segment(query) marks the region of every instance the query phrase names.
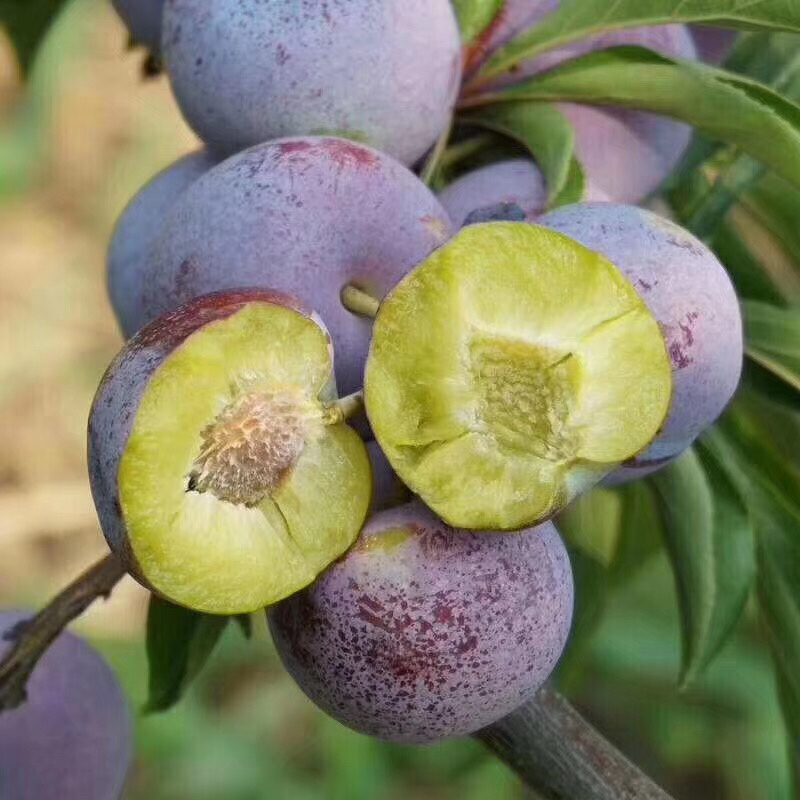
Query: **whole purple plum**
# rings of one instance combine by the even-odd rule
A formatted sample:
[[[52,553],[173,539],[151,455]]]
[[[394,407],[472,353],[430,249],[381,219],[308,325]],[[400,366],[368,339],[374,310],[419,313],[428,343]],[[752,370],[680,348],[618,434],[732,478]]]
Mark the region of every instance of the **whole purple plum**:
[[[527,159],[513,159],[492,164],[467,173],[445,188],[439,195],[439,199],[456,227],[461,228],[476,211],[504,204],[517,206],[524,217],[539,215],[547,206],[547,191],[543,175],[535,163]]]
[[[636,460],[640,463],[669,458],[681,452],[717,418],[731,399],[739,382],[743,357],[742,319],[737,296],[726,270],[709,249],[693,235],[676,224],[642,208],[606,203],[565,206],[540,218],[538,224],[564,234],[608,258],[627,276],[658,321],[666,340],[673,367],[673,397],[666,425],[651,447]]]
[[[416,176],[391,157],[360,144],[331,137],[307,137],[266,143],[234,156],[206,173],[177,199],[160,233],[135,298],[135,328],[199,294],[243,286],[267,286],[293,295],[323,316],[335,344],[337,385],[343,394],[359,389],[371,335],[371,323],[341,306],[340,287],[351,281],[381,298],[412,268],[449,237],[451,222],[435,197]]]
[[[133,40],[138,44],[144,45],[157,55],[160,51],[163,15],[165,0],[112,0],[113,6],[127,26]]]
[[[734,30],[707,26],[693,25],[690,29],[699,57],[702,61],[713,64],[720,64],[724,62],[736,43],[738,32]]]
[[[153,177],[130,201],[117,221],[108,250],[107,263],[107,282],[109,294],[114,311],[124,336],[129,338],[138,328],[138,299],[141,293],[141,281],[153,242],[157,237],[166,216],[177,199],[189,186],[217,162],[204,150],[185,156]]]
[[[449,0],[339,0],[335,3],[288,0],[166,0],[163,45],[165,65],[178,103],[191,126],[215,149],[228,154],[273,138],[311,134],[337,134],[368,143],[410,165],[423,156],[446,126],[460,86],[462,56],[457,22]]]
[[[80,639],[64,632],[50,648],[37,665],[28,683],[26,703],[11,711],[0,713],[0,796],[6,800],[44,800],[49,797],[64,800],[119,800],[132,759],[132,721],[127,701],[115,676],[100,656]],[[0,659],[10,649],[16,626],[29,617],[25,612],[0,611]]]
[[[358,731],[388,740],[422,743],[471,733],[496,721],[530,698],[548,677],[563,651],[570,627],[573,603],[573,583],[567,552],[552,523],[520,533],[471,533],[449,528],[418,502],[377,514],[366,526],[357,544],[313,585],[268,610],[270,629],[283,662],[305,693],[338,721]]]
[[[544,178],[535,162],[523,158],[498,162],[479,168],[460,177],[439,193],[439,199],[456,227],[461,227],[472,221],[487,221],[487,215],[492,219],[515,219],[510,216],[493,216],[479,212],[508,207],[519,210],[522,218],[535,218],[546,211],[547,201],[547,190]],[[587,200],[605,201],[607,196],[590,184],[587,188]]]

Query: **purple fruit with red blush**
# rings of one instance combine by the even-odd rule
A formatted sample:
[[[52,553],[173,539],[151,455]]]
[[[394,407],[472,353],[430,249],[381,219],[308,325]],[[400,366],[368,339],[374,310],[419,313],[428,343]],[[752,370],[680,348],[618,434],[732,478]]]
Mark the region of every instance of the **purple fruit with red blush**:
[[[667,420],[658,437],[636,460],[638,466],[674,457],[687,448],[722,412],[733,396],[739,383],[743,359],[743,333],[740,307],[733,285],[724,267],[706,245],[680,226],[649,211],[637,207],[603,203],[587,203],[563,207],[540,218],[538,224],[566,235],[610,260],[625,274],[658,321],[671,358],[673,374],[673,395]]]
[[[373,516],[355,546],[309,587],[268,610],[269,625],[280,656],[291,675],[314,702],[340,722],[360,732],[392,741],[422,743],[468,734],[489,725],[530,699],[551,673],[565,646],[570,626],[573,603],[572,573],[564,545],[551,523],[516,534],[476,534],[448,527],[418,501]]]
[[[320,313],[330,331],[336,350],[336,376],[339,390],[346,394],[360,390],[371,333],[371,322],[346,310],[340,301],[340,290],[351,282],[380,299],[413,267],[449,238],[452,223],[436,198],[415,175],[391,157],[370,148],[337,137],[308,137],[267,142],[226,160],[206,173],[178,198],[166,220],[135,297],[137,327],[199,294],[243,286],[267,286],[293,295]]]

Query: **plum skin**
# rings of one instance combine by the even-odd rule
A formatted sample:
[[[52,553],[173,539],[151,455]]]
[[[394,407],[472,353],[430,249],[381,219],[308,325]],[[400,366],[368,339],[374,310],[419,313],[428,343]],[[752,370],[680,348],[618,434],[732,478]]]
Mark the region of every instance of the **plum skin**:
[[[183,157],[154,176],[129,202],[116,223],[108,249],[107,260],[107,287],[112,306],[124,337],[129,338],[137,329],[137,313],[136,298],[140,295],[142,275],[145,271],[151,248],[172,205],[185,190],[216,163],[216,159],[206,151],[202,150]]]
[[[214,150],[229,154],[271,139],[293,135],[336,133],[369,143],[410,165],[423,156],[444,128],[456,99],[461,77],[461,47],[457,22],[449,0],[342,0],[336,3],[314,3],[285,0],[167,0],[164,16],[163,52],[165,64],[175,96],[189,123]]]
[[[438,197],[456,227],[460,228],[474,219],[477,212],[507,205],[512,208],[517,207],[527,219],[532,219],[547,211],[547,189],[544,177],[534,161],[522,158],[496,162],[464,174],[439,193]],[[608,199],[604,193],[590,183],[587,187],[587,200],[604,201]]]
[[[381,298],[412,268],[448,239],[452,223],[434,195],[415,175],[391,157],[363,145],[332,137],[301,137],[265,143],[230,158],[208,171],[178,198],[164,224],[135,297],[137,328],[196,295],[242,286],[268,286],[294,296],[320,313],[330,331],[335,345],[337,387],[342,395],[360,390],[371,334],[371,322],[344,309],[339,298],[342,286],[351,281]]]
[[[103,534],[111,550],[125,558],[130,574],[147,588],[153,590],[142,573],[129,546],[119,496],[118,476],[121,460],[134,425],[136,413],[149,382],[161,364],[190,336],[204,326],[232,315],[251,302],[264,302],[282,305],[304,314],[325,328],[319,319],[289,296],[267,290],[245,289],[211,294],[196,298],[175,311],[165,315],[144,328],[128,341],[106,371],[95,396],[89,418],[87,434],[87,457],[91,490]]]
[[[674,388],[669,414],[664,427],[654,443],[629,466],[641,466],[675,456],[688,447],[722,412],[733,396],[739,383],[743,359],[743,335],[741,314],[737,296],[727,272],[710,250],[690,233],[674,223],[644,209],[608,203],[585,203],[563,207],[540,218],[538,224],[569,236],[612,261],[633,284],[660,324],[672,362]]]
[[[303,691],[319,706],[344,725],[363,733],[398,742],[425,743],[468,734],[489,725],[532,697],[551,672],[563,650],[571,623],[574,592],[570,564],[563,544],[551,522],[522,533],[472,533],[449,528],[418,502],[380,513],[368,523],[357,545],[307,589],[268,609],[269,626],[282,661]]]
[[[9,800],[40,800],[57,797],[61,800],[116,800],[120,797],[132,759],[132,718],[126,698],[114,674],[101,657],[88,645],[72,634],[62,633],[37,665],[28,683],[28,698],[20,708],[0,714],[0,793]],[[29,617],[28,613],[5,611],[0,613],[0,659],[11,648],[10,641],[5,639],[16,625]]]
[[[166,0],[112,0],[113,6],[128,28],[134,41],[149,48],[156,55],[160,53],[162,31],[163,13]]]

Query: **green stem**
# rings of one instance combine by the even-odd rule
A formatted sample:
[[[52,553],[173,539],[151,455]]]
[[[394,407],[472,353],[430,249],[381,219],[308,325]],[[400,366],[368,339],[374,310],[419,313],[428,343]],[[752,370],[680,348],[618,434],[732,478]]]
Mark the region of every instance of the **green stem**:
[[[110,554],[89,569],[63,590],[37,614],[24,624],[13,645],[0,664],[0,712],[16,708],[25,701],[27,682],[37,663],[49,647],[69,624],[84,612],[95,599],[108,596],[127,571],[123,561],[114,554]]]
[[[327,408],[328,416],[326,420],[327,424],[338,424],[345,421],[362,412],[364,408],[364,392],[361,390],[340,399]]]
[[[352,284],[347,284],[341,289],[340,298],[343,306],[353,313],[362,316],[374,319],[377,315],[380,305],[380,300],[369,293]]]
[[[420,178],[427,186],[431,186],[438,172],[440,160],[446,149],[452,129],[453,123],[452,116],[448,121],[447,125],[437,140],[420,174]]]

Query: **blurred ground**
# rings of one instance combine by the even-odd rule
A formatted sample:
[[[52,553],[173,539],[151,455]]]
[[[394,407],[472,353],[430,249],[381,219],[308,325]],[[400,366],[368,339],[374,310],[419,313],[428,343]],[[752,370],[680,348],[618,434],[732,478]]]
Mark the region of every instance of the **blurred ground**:
[[[85,423],[95,386],[121,342],[104,293],[104,251],[115,219],[131,195],[155,172],[197,144],[180,119],[164,80],[141,81],[141,53],[125,52],[126,35],[106,2],[76,0],[53,31],[23,97],[9,48],[0,45],[0,243],[0,607],[35,606],[105,551],[91,503],[85,469]],[[348,800],[497,800],[524,796],[514,776],[470,741],[423,749],[391,747],[348,732],[316,711],[284,675],[270,647],[262,618],[257,620],[255,642],[247,644],[231,629],[208,671],[178,710],[138,722],[138,753],[126,800],[239,800],[325,798]],[[738,635],[700,688],[680,695],[675,687],[679,652],[674,593],[666,562],[657,557],[636,582],[617,595],[604,625],[570,671],[568,684],[584,709],[639,762],[685,800],[789,800],[781,724],[769,667],[754,626]],[[97,641],[118,671],[135,707],[141,707],[146,695],[146,666],[142,642],[146,594],[129,580],[106,603],[95,606],[75,627]]]

